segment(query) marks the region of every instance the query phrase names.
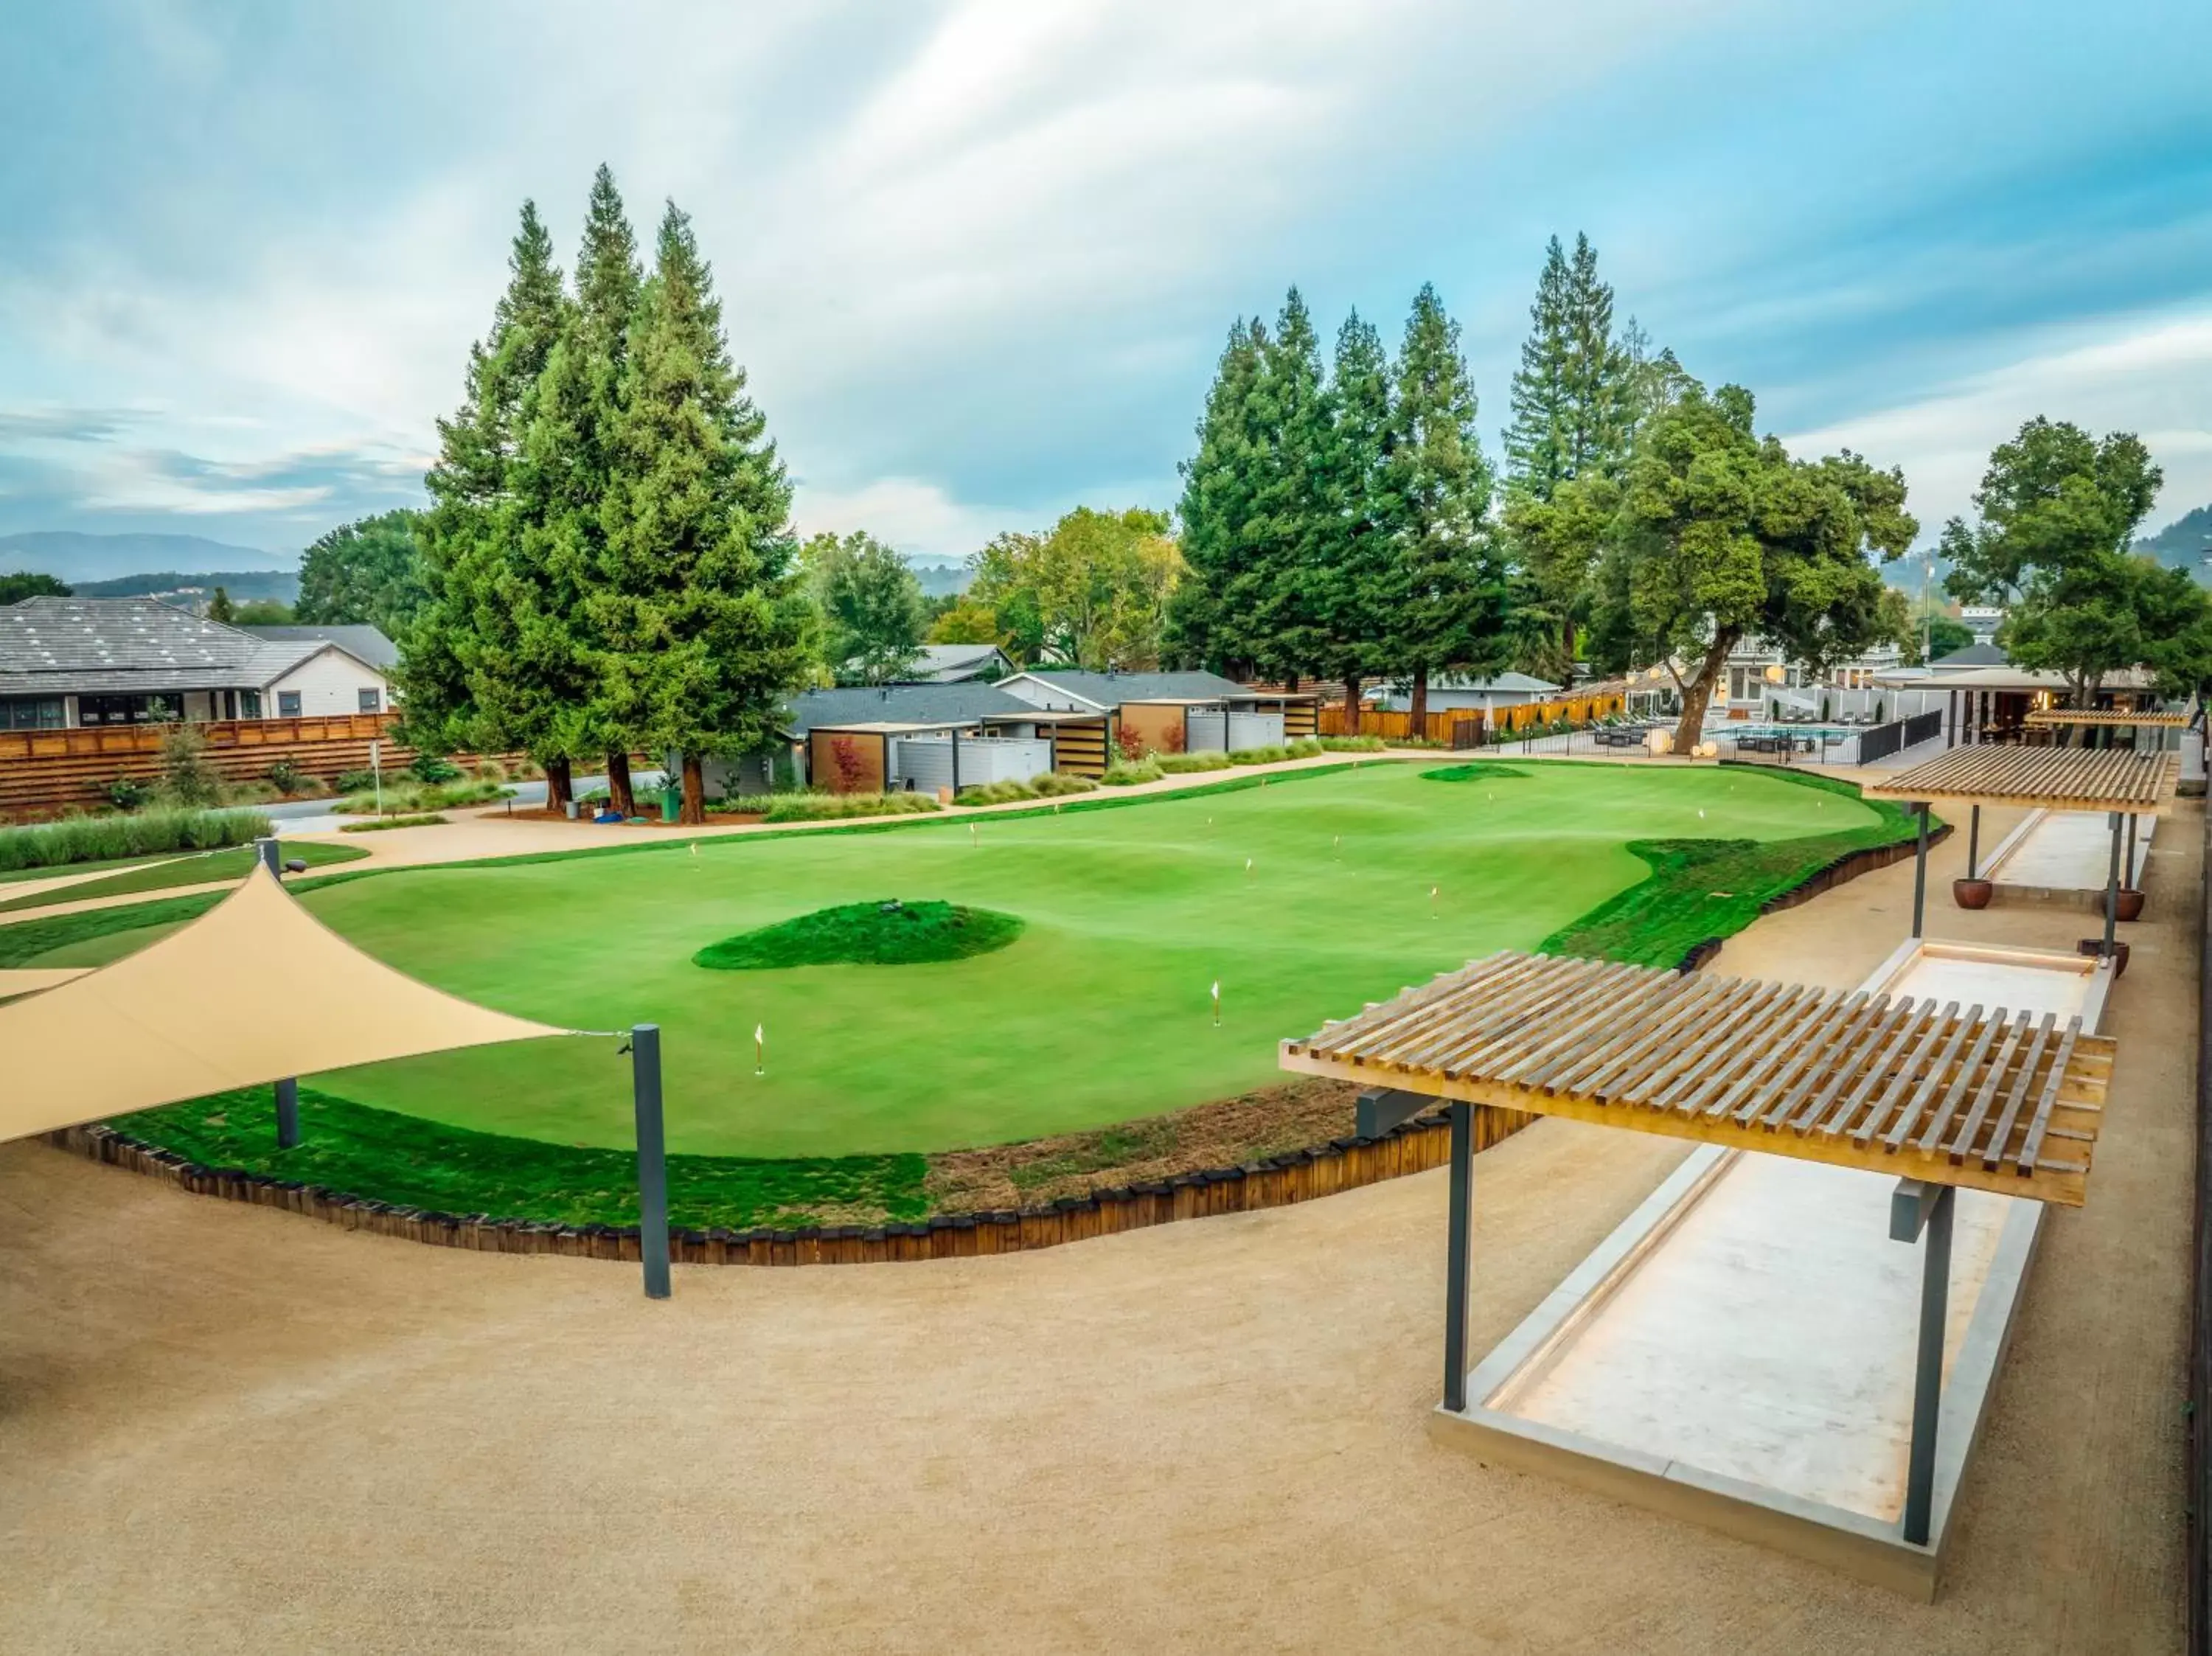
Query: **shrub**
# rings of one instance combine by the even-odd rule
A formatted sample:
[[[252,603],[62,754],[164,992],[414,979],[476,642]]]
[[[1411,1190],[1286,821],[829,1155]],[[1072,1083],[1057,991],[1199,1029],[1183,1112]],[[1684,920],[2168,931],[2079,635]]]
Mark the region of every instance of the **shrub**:
[[[764,814],[765,822],[775,823],[930,812],[940,809],[934,796],[914,792],[890,794],[799,794],[777,797]]]
[[[1081,793],[1096,791],[1098,784],[1091,779],[1066,773],[1048,772],[1030,779],[1030,786],[1039,797],[1052,798]]]
[[[1115,743],[1122,761],[1133,765],[1143,761],[1148,751],[1141,733],[1126,725],[1117,725],[1115,735]]]
[[[418,781],[428,784],[441,784],[459,780],[462,775],[461,770],[447,758],[429,753],[417,753],[407,767],[408,773]]]
[[[164,792],[179,805],[190,808],[204,808],[215,804],[218,798],[221,780],[205,759],[206,744],[204,735],[191,725],[179,723],[170,727],[162,737],[161,749]]]
[[[289,759],[281,758],[271,764],[265,774],[267,781],[282,795],[289,797],[298,792],[306,778],[295,762]]]
[[[413,827],[445,824],[448,819],[438,814],[416,814],[412,815],[374,818],[365,822],[341,824],[339,831],[350,834],[363,833]]]
[[[378,783],[377,773],[369,769],[356,769],[340,773],[334,780],[333,786],[336,792],[342,795],[373,792]]]
[[[1229,755],[1220,752],[1169,755],[1159,757],[1155,761],[1163,774],[1194,773],[1231,768],[1232,762]]]
[[[1240,766],[1281,762],[1294,756],[1287,745],[1276,744],[1255,748],[1230,751],[1227,756],[1231,763]]]
[[[1294,759],[1302,759],[1317,756],[1326,750],[1320,738],[1310,737],[1291,741],[1285,745],[1288,757]]]
[[[155,792],[152,786],[141,779],[125,776],[117,778],[108,785],[105,792],[109,801],[119,810],[126,812],[136,810],[148,803]]]
[[[1036,799],[1040,797],[1037,790],[1028,783],[1008,779],[962,790],[955,798],[954,804],[965,806],[988,805]]]
[[[1317,750],[1331,752],[1367,752],[1382,750],[1386,745],[1381,737],[1370,735],[1323,737],[1316,738]]]
[[[1109,767],[1099,779],[1108,786],[1125,786],[1159,780],[1164,773],[1158,759],[1147,758],[1133,762],[1117,762]]]
[[[495,760],[483,760],[477,764],[474,773],[477,779],[481,781],[504,782],[508,779],[508,773],[506,768]]]
[[[502,784],[460,779],[444,785],[422,785],[409,779],[387,780],[382,791],[382,806],[385,812],[398,814],[428,812],[489,802],[501,797],[507,791]],[[369,815],[378,812],[378,798],[374,792],[352,795],[339,801],[332,809],[343,815]]]
[[[257,810],[151,810],[131,815],[67,817],[51,823],[0,829],[0,871],[101,861],[179,851],[214,849],[247,842],[270,834],[270,818]]]

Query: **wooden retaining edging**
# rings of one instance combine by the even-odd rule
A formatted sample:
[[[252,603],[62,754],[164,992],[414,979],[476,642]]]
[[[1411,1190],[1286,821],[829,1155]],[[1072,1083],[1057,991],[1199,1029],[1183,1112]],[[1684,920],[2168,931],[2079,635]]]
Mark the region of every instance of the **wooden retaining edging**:
[[[1450,1153],[1448,1117],[1439,1109],[1371,1140],[1345,1138],[1238,1167],[1209,1169],[1058,1200],[1044,1207],[937,1216],[922,1222],[740,1231],[671,1228],[671,1259],[678,1264],[782,1266],[903,1262],[1027,1252],[1176,1222],[1293,1204],[1444,1165]],[[242,1170],[206,1168],[104,1126],[89,1125],[45,1135],[48,1143],[100,1162],[167,1180],[191,1193],[275,1208],[368,1233],[475,1251],[636,1261],[640,1256],[638,1227],[560,1223],[448,1214],[359,1198]],[[1474,1119],[1476,1150],[1487,1149],[1537,1119],[1527,1113],[1477,1106]]]

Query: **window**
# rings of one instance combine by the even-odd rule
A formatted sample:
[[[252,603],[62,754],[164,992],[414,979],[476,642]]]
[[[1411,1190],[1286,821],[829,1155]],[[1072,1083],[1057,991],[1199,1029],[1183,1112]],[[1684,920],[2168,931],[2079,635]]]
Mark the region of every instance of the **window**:
[[[376,688],[362,688],[358,693],[358,702],[359,711],[365,713],[376,713],[382,711],[381,700],[381,691]]]
[[[60,697],[0,697],[0,730],[58,729],[64,725],[64,702]]]
[[[301,692],[279,690],[277,694],[277,716],[281,718],[296,718],[301,714]]]
[[[258,719],[263,716],[261,694],[258,689],[247,689],[239,692],[240,718],[247,719]]]
[[[182,696],[117,695],[87,695],[79,697],[79,723],[83,726],[170,722],[181,719]]]

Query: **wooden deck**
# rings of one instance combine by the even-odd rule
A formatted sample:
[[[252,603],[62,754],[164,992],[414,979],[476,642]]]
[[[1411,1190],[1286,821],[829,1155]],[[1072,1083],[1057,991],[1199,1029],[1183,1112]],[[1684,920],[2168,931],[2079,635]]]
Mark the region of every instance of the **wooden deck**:
[[[1851,992],[1504,951],[1280,1048],[1284,1069],[2065,1204],[2082,1204],[2114,1050],[2111,1040],[2082,1033],[2081,1018],[1881,994]]]

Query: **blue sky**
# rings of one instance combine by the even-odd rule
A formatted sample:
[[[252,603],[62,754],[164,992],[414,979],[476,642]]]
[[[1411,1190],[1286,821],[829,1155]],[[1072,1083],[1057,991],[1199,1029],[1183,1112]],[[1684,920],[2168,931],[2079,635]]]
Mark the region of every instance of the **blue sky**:
[[[2170,480],[2154,523],[2212,499],[2212,7],[2198,3],[1744,4],[1589,0],[1476,5],[1340,0],[1255,7],[1139,0],[964,0],[875,5],[182,4],[149,0],[17,0],[0,91],[0,529],[173,530],[287,553],[349,517],[414,500],[470,343],[488,323],[520,199],[536,197],[568,262],[592,167],[609,161],[642,227],[670,196],[691,213],[718,275],[733,343],[797,482],[802,528],[867,529],[911,551],[955,555],[1078,503],[1165,505],[1228,325],[1299,283],[1327,331],[1354,305],[1394,337],[1414,288],[1431,280],[1462,324],[1492,452],[1545,237],[1589,232],[1620,304],[1703,379],[1749,385],[1770,427],[1814,451],[1846,445],[1905,469],[1925,525],[1962,509],[1990,446],[2036,412],[2142,433]]]

